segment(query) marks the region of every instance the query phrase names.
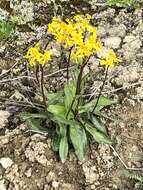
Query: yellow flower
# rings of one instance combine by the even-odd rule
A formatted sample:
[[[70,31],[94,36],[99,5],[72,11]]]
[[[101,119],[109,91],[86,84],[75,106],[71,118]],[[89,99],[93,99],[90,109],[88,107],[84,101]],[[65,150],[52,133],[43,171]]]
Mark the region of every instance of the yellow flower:
[[[37,49],[33,47],[31,49],[30,47],[26,55],[25,56],[26,59],[28,59],[30,65],[35,65],[37,62],[37,58],[38,60],[40,56],[39,53],[38,49]]]
[[[101,65],[105,65],[107,67],[112,67],[120,61],[117,57],[114,51],[110,49],[107,53],[106,55],[101,58],[100,63]]]
[[[44,65],[49,61],[51,60],[52,53],[49,51],[45,51],[44,54],[43,53],[37,61],[40,62],[38,63]]]
[[[90,25],[91,16],[89,15],[76,15],[72,18],[68,19],[67,18],[65,22],[59,19],[54,17],[52,21],[48,26],[48,32],[52,34],[54,37],[56,41],[56,42],[61,44],[66,48],[70,49],[72,47],[71,59],[74,61],[78,62],[78,60],[80,60],[86,57],[88,57],[94,54],[95,54],[102,49],[102,45],[100,41],[97,40],[97,30],[94,26]]]
[[[50,51],[46,51],[43,53],[39,52],[40,48],[40,44],[36,44],[35,47],[28,48],[30,49],[28,50],[26,55],[24,56],[27,60],[28,59],[29,64],[33,66],[37,64],[42,64],[42,65],[47,63],[47,62],[51,60],[52,53]]]

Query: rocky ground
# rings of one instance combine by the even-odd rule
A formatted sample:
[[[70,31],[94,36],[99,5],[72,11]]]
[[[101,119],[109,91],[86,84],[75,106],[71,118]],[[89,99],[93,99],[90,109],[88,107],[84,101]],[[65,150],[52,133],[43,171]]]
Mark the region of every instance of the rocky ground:
[[[27,126],[19,120],[19,113],[26,109],[26,101],[32,87],[27,85],[26,80],[16,78],[26,75],[28,71],[27,66],[23,57],[28,47],[39,40],[45,40],[47,25],[55,9],[54,5],[47,1],[42,1],[44,2],[27,4],[23,9],[28,11],[30,16],[26,17],[24,16],[21,20],[16,29],[17,39],[0,43],[0,89],[0,151],[0,190],[96,190],[142,190],[143,187],[140,181],[127,178],[127,172],[141,177],[143,171],[136,168],[143,168],[143,95],[143,23],[142,19],[143,15],[143,9],[134,10],[116,9],[100,5],[92,7],[86,2],[78,1],[62,3],[62,10],[64,15],[72,15],[78,13],[91,13],[94,17],[93,24],[97,26],[98,34],[105,46],[113,48],[120,56],[122,61],[119,66],[109,72],[107,85],[106,85],[103,93],[118,100],[118,104],[114,105],[107,110],[109,119],[105,121],[107,127],[111,138],[114,142],[113,148],[106,145],[98,145],[95,143],[91,144],[88,150],[85,162],[79,162],[71,149],[68,160],[63,165],[59,160],[58,156],[51,150],[51,140],[46,136],[30,133]],[[90,95],[94,96],[98,88],[101,84],[101,79],[96,76],[97,68],[92,62],[89,68],[93,73],[93,83],[89,90]],[[20,5],[15,14],[14,10],[14,4],[10,6],[8,0],[6,5],[0,6],[5,12],[6,17],[12,13],[16,15],[20,14],[21,9]],[[126,170],[122,160],[128,168],[135,168],[138,170]],[[17,64],[14,68],[10,68],[13,64]],[[27,23],[23,18],[30,19]],[[27,93],[26,89],[30,90]]]

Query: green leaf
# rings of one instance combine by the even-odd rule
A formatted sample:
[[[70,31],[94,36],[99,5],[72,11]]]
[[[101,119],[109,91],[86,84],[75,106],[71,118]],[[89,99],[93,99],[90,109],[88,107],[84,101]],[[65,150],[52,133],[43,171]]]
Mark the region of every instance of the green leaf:
[[[55,104],[63,103],[63,92],[59,92],[55,93],[48,93],[46,94],[48,101],[48,105]]]
[[[45,113],[32,113],[24,112],[20,114],[20,118],[24,121],[31,118],[40,118],[47,119],[48,115]]]
[[[107,130],[105,126],[101,123],[97,117],[92,115],[91,117],[92,121],[92,122],[96,128],[100,131],[105,134],[107,134]]]
[[[75,152],[79,160],[84,160],[85,158],[85,151],[87,144],[87,139],[85,131],[83,127],[79,125],[70,125],[70,136],[73,146],[75,150]]]
[[[43,133],[49,133],[49,130],[46,128],[42,128],[40,125],[40,121],[36,119],[32,118],[28,118],[26,121],[26,123],[30,128],[32,132]]]
[[[68,111],[71,106],[73,100],[75,96],[76,88],[73,81],[68,81],[70,82],[67,82],[64,88],[65,98],[65,107],[67,111]]]
[[[100,97],[98,104],[95,110],[95,113],[98,112],[105,107],[113,104],[117,102],[106,97]],[[95,99],[91,101],[83,106],[80,106],[79,111],[80,109],[79,113],[89,112],[92,111],[96,103],[97,99]]]
[[[65,162],[68,154],[68,147],[67,132],[67,127],[63,125],[60,125],[60,130],[61,138],[59,148],[59,152],[60,158],[63,163]]]
[[[108,0],[107,2],[109,6],[114,6],[127,8],[126,7],[132,6],[136,3],[135,2],[134,0]]]
[[[60,141],[60,142],[59,152],[60,158],[63,164],[65,162],[68,154],[68,144],[67,137],[62,137]]]
[[[103,133],[99,131],[98,130],[87,123],[85,125],[87,131],[92,135],[96,142],[100,143],[101,144],[112,144],[112,142],[108,136]]]
[[[65,119],[59,116],[56,116],[52,117],[52,119],[54,122],[63,124],[68,125],[74,125],[78,123],[79,122],[74,121],[76,120],[71,120]]]
[[[60,143],[61,138],[60,135],[56,134],[53,138],[53,143],[52,147],[53,145],[53,149],[55,152],[59,151]]]
[[[14,34],[14,25],[12,23],[4,21],[5,20],[0,20],[0,40],[5,40],[10,37],[13,32]]]
[[[64,106],[62,105],[49,105],[47,110],[56,116],[58,116],[64,118],[65,118],[66,114],[66,110]]]

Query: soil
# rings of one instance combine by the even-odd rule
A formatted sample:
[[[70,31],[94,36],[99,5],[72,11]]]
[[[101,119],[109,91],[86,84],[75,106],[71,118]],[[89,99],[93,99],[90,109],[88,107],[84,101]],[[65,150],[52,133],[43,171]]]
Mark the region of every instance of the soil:
[[[19,113],[22,111],[32,111],[31,106],[26,102],[31,100],[30,97],[34,96],[32,92],[35,90],[36,86],[24,78],[15,80],[15,78],[29,75],[29,69],[23,57],[27,49],[39,40],[43,42],[47,36],[46,34],[47,24],[53,16],[53,4],[49,4],[44,1],[38,3],[33,3],[34,15],[34,19],[22,25],[16,26],[16,38],[0,42],[0,102],[0,190],[142,190],[143,186],[139,180],[129,178],[126,173],[134,174],[143,177],[143,147],[143,57],[143,9],[132,10],[113,8],[106,6],[100,2],[98,6],[93,7],[86,1],[75,1],[57,2],[62,5],[64,17],[79,13],[88,13],[94,16],[93,24],[97,26],[98,31],[98,35],[106,47],[112,48],[118,53],[122,60],[120,65],[109,71],[108,79],[103,93],[112,98],[117,99],[118,103],[103,111],[109,116],[104,122],[114,143],[112,147],[105,145],[99,145],[94,142],[91,143],[86,154],[86,159],[82,162],[78,161],[72,149],[70,151],[68,159],[65,163],[61,163],[57,154],[53,152],[52,147],[51,139],[44,135],[31,133],[26,125],[19,120]],[[93,58],[87,70],[91,69],[92,75],[92,80],[91,85],[88,89],[88,96],[95,96],[97,93],[102,80],[102,75],[96,66]],[[63,74],[51,79],[51,82],[55,84],[54,88],[59,89],[65,79]],[[0,6],[3,10],[5,9],[11,15],[13,10],[10,6],[8,0],[5,6]],[[57,46],[54,50],[59,53]],[[17,64],[13,69],[12,64]],[[127,165],[126,169],[122,161]],[[49,74],[47,67],[46,74]],[[47,83],[50,89],[49,81]]]

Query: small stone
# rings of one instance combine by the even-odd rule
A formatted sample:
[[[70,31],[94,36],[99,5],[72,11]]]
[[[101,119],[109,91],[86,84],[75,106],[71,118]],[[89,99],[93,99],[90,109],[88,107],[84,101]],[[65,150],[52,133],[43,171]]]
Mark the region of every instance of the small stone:
[[[59,182],[55,181],[52,182],[52,187],[54,188],[58,188],[59,186]]]
[[[93,190],[97,187],[94,185],[95,184],[91,185],[91,189]]]
[[[56,179],[56,177],[55,173],[54,173],[50,171],[47,176],[46,179],[47,183],[51,183],[50,182]]]
[[[119,37],[109,37],[105,39],[104,42],[105,46],[109,48],[114,48],[115,49],[119,48],[121,42],[121,38]]]
[[[124,68],[120,75],[116,78],[115,79],[114,81],[117,86],[123,86],[127,85],[132,82],[136,82],[140,77],[140,75],[138,69],[139,68],[135,68],[131,67],[132,68],[126,68],[128,69]]]
[[[138,51],[142,45],[142,43],[139,36],[134,36],[130,35],[125,37],[123,43],[124,41],[124,44],[122,48],[122,49],[124,56],[125,60],[129,62],[130,61],[134,59],[135,59],[136,55]]]
[[[95,167],[91,168],[93,167],[88,166],[88,163],[84,163],[82,166],[86,180],[87,183],[92,184],[99,179],[99,175],[98,174],[96,170],[95,172]]]
[[[7,111],[0,110],[0,129],[3,128],[8,120],[8,118],[10,115],[11,114]]]
[[[29,177],[27,178],[31,177],[32,171],[32,169],[30,167],[25,173],[26,177]]]
[[[97,35],[101,38],[105,37],[107,33],[106,30],[105,26],[99,26],[97,30]]]
[[[111,36],[115,36],[122,37],[123,38],[126,34],[126,26],[124,24],[120,24],[118,27],[118,25],[114,25],[113,27],[110,26],[108,30],[109,35]]]
[[[13,161],[9,158],[1,158],[0,161],[0,165],[1,163],[2,167],[6,169],[6,168],[10,167],[13,163]]]
[[[60,190],[75,190],[75,187],[72,185],[68,183],[63,183]]]
[[[0,190],[6,190],[6,187],[4,183],[4,180],[0,180]]]

